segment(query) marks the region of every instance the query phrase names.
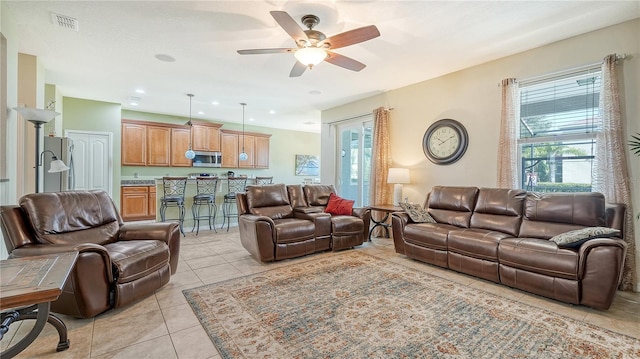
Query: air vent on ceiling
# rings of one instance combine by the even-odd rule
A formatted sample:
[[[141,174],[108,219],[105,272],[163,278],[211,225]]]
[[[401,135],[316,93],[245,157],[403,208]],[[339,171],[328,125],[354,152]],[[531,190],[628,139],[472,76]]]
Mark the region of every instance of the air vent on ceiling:
[[[75,31],[79,31],[79,24],[77,19],[64,15],[59,14],[51,13],[52,20],[54,24],[66,29],[74,30]]]

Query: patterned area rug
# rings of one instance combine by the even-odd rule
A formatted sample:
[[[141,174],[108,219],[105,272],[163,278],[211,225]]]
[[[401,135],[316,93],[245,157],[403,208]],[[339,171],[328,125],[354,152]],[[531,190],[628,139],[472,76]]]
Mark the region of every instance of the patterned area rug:
[[[223,358],[621,358],[640,357],[640,340],[629,337],[475,289],[355,251],[347,251],[339,254],[279,268],[270,271],[184,291],[186,298]]]

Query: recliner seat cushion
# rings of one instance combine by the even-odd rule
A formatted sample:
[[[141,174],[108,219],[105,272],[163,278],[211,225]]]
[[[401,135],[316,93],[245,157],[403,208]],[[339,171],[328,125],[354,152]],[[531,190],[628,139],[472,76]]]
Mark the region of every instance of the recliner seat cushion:
[[[559,248],[555,243],[548,240],[532,238],[507,238],[500,241],[498,251],[498,256],[500,264],[506,266],[524,270],[549,276],[575,280],[578,279],[579,259],[578,252],[573,250]]]
[[[104,245],[107,250],[117,271],[117,283],[127,283],[144,277],[165,267],[169,264],[169,259],[170,255],[168,246],[164,243],[160,241],[146,240],[132,240],[130,241],[120,241],[113,243]]]
[[[449,232],[456,230],[460,228],[452,225],[437,223],[425,223],[413,224],[407,224],[407,225],[404,229],[404,238],[406,242],[417,246],[430,248],[434,249],[445,250],[447,249],[447,239]]]
[[[288,218],[286,219],[274,220],[275,224],[275,233],[276,231],[275,239],[276,243],[280,244],[298,242],[314,238],[315,232],[315,226],[312,221],[293,218]]]
[[[331,215],[332,230],[332,234],[336,235],[340,235],[358,233],[363,233],[363,227],[364,227],[362,219],[355,217],[351,216],[339,215]]]
[[[508,234],[500,232],[473,228],[468,229],[451,231],[448,236],[447,243],[448,250],[465,256],[492,261],[498,261],[498,245],[501,240],[511,236]]]

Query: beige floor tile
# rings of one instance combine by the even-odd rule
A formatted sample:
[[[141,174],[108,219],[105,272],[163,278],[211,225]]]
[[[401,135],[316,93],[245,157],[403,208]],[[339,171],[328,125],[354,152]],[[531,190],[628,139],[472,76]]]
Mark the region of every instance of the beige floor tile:
[[[268,263],[261,263],[250,257],[235,261],[229,264],[238,270],[244,275],[259,273],[273,269],[277,268],[277,267]]]
[[[222,264],[220,265],[216,265],[194,270],[194,272],[200,279],[204,284],[208,284],[222,281],[242,276],[244,275],[234,267],[228,264]]]
[[[66,318],[64,321],[67,326],[67,338],[70,344],[69,348],[62,352],[57,352],[56,349],[60,338],[58,333],[53,326],[47,323],[34,342],[16,357],[17,358],[73,358],[89,358],[91,351],[91,340],[93,333],[93,320],[76,320],[75,322]],[[27,335],[35,323],[35,320],[27,320],[21,325],[10,345],[14,345],[20,340]]]
[[[96,356],[122,349],[132,345],[143,342],[169,334],[160,309],[135,316],[126,316],[122,315],[104,318],[96,318],[94,326],[94,334],[92,344],[92,355]]]
[[[216,349],[204,329],[200,326],[190,328],[171,334],[175,349],[179,359],[195,359],[215,357],[219,355]]]
[[[165,309],[187,304],[186,300],[182,292],[184,289],[188,289],[198,287],[204,285],[201,281],[197,281],[199,282],[181,286],[166,286],[160,290],[155,293],[156,298],[161,309]]]
[[[220,256],[225,259],[228,263],[232,263],[237,261],[249,259],[253,259],[253,257],[245,250],[239,250],[235,251],[221,254]]]
[[[95,320],[104,320],[108,318],[121,318],[137,316],[146,313],[156,311],[160,309],[158,302],[154,295],[150,296],[142,300],[123,307],[108,311],[97,316]]]
[[[197,243],[190,244],[182,244],[180,250],[180,256],[182,259],[187,261],[191,259],[199,258],[204,257],[213,256],[217,254],[213,249],[209,248],[208,245],[204,245]]]
[[[184,271],[174,274],[170,279],[169,283],[165,287],[169,286],[172,287],[176,286],[178,287],[188,285],[196,285],[201,283],[200,279],[193,270]],[[160,289],[161,291],[164,287]]]
[[[189,304],[182,304],[180,305],[171,307],[163,309],[162,312],[164,319],[168,329],[169,333],[173,333],[189,328],[196,326],[200,326],[200,323]]]
[[[220,255],[212,255],[210,256],[203,257],[191,259],[186,261],[186,264],[193,270],[202,268],[214,265],[225,264],[228,262]]]
[[[174,348],[170,335],[165,335],[156,338],[119,349],[100,355],[95,355],[91,358],[106,359],[173,359],[178,358]]]

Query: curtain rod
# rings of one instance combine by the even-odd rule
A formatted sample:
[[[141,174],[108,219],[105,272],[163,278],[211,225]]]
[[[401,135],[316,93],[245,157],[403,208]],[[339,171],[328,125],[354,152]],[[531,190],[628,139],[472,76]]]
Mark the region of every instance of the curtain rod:
[[[329,125],[330,125],[348,121],[355,120],[361,118],[363,118],[369,116],[373,116],[373,112],[369,112],[371,113],[367,113],[361,114],[347,118],[330,122],[323,123]],[[389,108],[383,108],[387,111],[391,111],[395,108],[391,107]]]
[[[552,78],[564,75],[568,75],[573,73],[583,71],[600,66],[602,65],[603,61],[593,63],[580,66],[577,67],[559,71],[553,73],[527,78],[521,80],[517,80],[518,83],[523,84],[521,83],[530,84],[535,83],[541,81]],[[626,54],[616,54],[616,60],[623,60],[626,58]],[[498,87],[501,87],[501,82],[498,82]]]

